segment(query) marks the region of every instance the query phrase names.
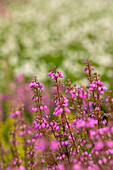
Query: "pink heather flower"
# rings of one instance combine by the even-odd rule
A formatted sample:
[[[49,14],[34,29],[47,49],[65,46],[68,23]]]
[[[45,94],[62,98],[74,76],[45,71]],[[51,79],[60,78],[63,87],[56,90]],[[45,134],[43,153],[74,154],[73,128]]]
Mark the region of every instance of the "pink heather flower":
[[[109,149],[109,153],[112,154],[113,154],[113,149]]]
[[[33,132],[30,130],[28,130],[28,134],[31,134]]]
[[[12,118],[15,117],[15,113],[11,113],[11,116]]]
[[[99,134],[103,135],[104,134],[104,130],[105,129],[101,128],[98,130]]]
[[[13,165],[16,165],[16,161],[13,159],[12,158]]]
[[[104,132],[109,133],[110,129],[109,127],[104,127],[103,130]]]
[[[45,105],[44,104],[44,109],[47,110],[47,106]]]
[[[73,91],[71,89],[70,92],[71,96],[73,93]]]
[[[58,127],[57,125],[56,130],[59,130],[59,126]]]
[[[38,96],[37,95],[36,100],[38,100]]]
[[[53,115],[56,115],[56,112],[53,112]]]
[[[52,71],[48,73],[47,76],[51,76],[53,72]]]
[[[86,71],[86,66],[84,66],[83,70]]]
[[[104,148],[104,146],[103,142],[99,141],[95,144],[95,149],[98,150],[100,150]]]
[[[91,69],[94,70],[95,70],[94,67],[90,66]]]
[[[20,116],[20,112],[18,110],[17,112],[16,110],[15,115]]]
[[[68,91],[68,90],[66,90],[65,92],[67,95]]]
[[[59,100],[56,104],[57,107],[59,104]]]
[[[91,119],[93,118],[88,118],[88,122],[86,123],[86,127],[88,127],[92,128],[98,123],[97,120]]]
[[[19,164],[23,163],[22,162],[21,158],[20,160],[19,158]]]
[[[100,164],[102,164],[102,160],[98,160],[98,164],[102,165]]]
[[[95,88],[97,86],[95,84],[91,84],[91,87]]]
[[[33,88],[33,83],[30,83],[29,86],[29,88]]]
[[[43,88],[44,87],[43,84],[40,83],[40,88]]]
[[[55,109],[55,112],[58,111],[59,108],[57,106]]]
[[[87,69],[86,74],[89,74],[89,70],[88,71]]]
[[[65,108],[65,112],[70,113],[70,110],[67,108]]]
[[[65,125],[65,129],[68,129],[68,125]]]
[[[65,105],[67,103],[68,103],[69,100],[66,98],[64,100]]]
[[[98,85],[101,84],[100,80],[98,80],[97,83]]]
[[[62,146],[66,145],[65,144],[64,140],[63,142],[62,140]]]
[[[53,126],[53,122],[50,122],[50,126]]]
[[[80,91],[83,92],[83,88],[81,88]]]
[[[68,145],[68,141],[65,141],[65,145],[67,146]]]
[[[34,107],[33,106],[32,111],[34,111]]]
[[[78,97],[78,93],[76,93],[75,96]]]
[[[83,120],[78,120],[76,123],[76,128],[79,129],[82,127],[85,127],[85,121]]]
[[[45,128],[45,123],[42,123],[42,128]]]
[[[39,85],[38,84],[34,82],[34,87],[39,87]],[[41,83],[40,82],[40,84],[41,84]],[[43,86],[43,85],[42,84],[42,86]]]
[[[19,135],[20,137],[24,135],[24,132],[23,131],[19,133]]]
[[[111,98],[111,102],[113,103],[113,98]]]
[[[60,71],[56,71],[60,74],[62,74],[62,72]]]
[[[106,102],[110,101],[109,100],[109,95],[107,99],[106,97]]]
[[[99,83],[103,86],[105,84],[102,82]]]
[[[63,109],[61,107],[56,113],[56,115],[58,115],[62,113],[63,111]]]
[[[49,126],[49,124],[47,124],[46,127],[47,129]]]
[[[107,142],[106,140],[106,144],[108,148],[113,148],[113,141],[112,140],[108,140]]]
[[[72,93],[72,100],[75,96],[74,93],[73,95]]]
[[[63,154],[62,156],[63,160],[65,158],[65,154]]]
[[[43,109],[43,106],[40,106],[40,111],[44,110]]]
[[[59,134],[54,135],[57,137],[59,137]]]
[[[53,76],[51,76],[51,80],[54,80],[56,78]]]
[[[64,103],[63,106],[66,107],[68,106],[68,103]]]
[[[95,110],[99,110],[99,107],[96,107]]]
[[[104,156],[103,161],[106,165],[107,161],[107,160]]]
[[[64,77],[61,73],[59,77],[61,78],[65,78]]]
[[[76,125],[76,119],[71,122],[73,123],[71,124]]]
[[[98,87],[98,91],[101,91],[101,87]]]
[[[95,155],[99,155],[99,152],[97,151],[95,151]]]
[[[83,96],[81,92],[79,95],[80,98],[83,98]]]
[[[92,130],[90,130],[90,138],[93,139],[96,134],[96,131]]]
[[[93,88],[89,88],[90,91],[93,91]]]
[[[103,87],[103,91],[107,91],[107,87]]]
[[[88,98],[92,97],[91,96],[88,92]]]
[[[104,126],[107,122],[106,120],[103,120],[102,124],[103,123]]]
[[[57,78],[58,77],[58,73],[55,73],[55,77]]]
[[[34,112],[38,111],[37,110],[37,108],[34,108]]]
[[[43,159],[42,158],[41,163],[44,163],[46,161]]]
[[[29,145],[31,143],[29,139],[28,138],[27,142]]]
[[[99,94],[104,95],[104,92],[102,91],[99,92],[101,93]]]
[[[89,107],[92,107],[92,102],[89,102]]]
[[[29,87],[31,88],[36,87],[36,83],[34,82],[35,83],[30,83]]]

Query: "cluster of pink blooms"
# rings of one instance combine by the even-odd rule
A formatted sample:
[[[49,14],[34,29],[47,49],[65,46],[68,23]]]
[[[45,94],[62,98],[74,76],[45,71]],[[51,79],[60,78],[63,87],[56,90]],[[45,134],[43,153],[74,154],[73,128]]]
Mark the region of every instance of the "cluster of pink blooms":
[[[65,78],[64,77],[61,72],[62,71],[55,71],[57,72],[52,71],[50,72],[46,75],[51,77],[51,80],[55,80],[54,79],[59,77],[61,78]]]
[[[16,112],[12,112],[11,115],[12,118],[18,116],[16,117],[21,117],[21,113],[18,111],[14,111]]]
[[[20,76],[15,76],[13,80],[10,82],[9,83],[8,88],[5,88],[4,93],[0,94],[0,120],[6,121],[5,120],[9,117],[11,110],[13,110],[18,109],[16,108],[21,106],[19,105],[24,105],[24,115],[30,119],[32,116],[32,102],[31,100],[32,96],[32,92],[31,92],[27,83],[25,83],[24,76],[22,75],[18,75]]]
[[[23,107],[11,113],[11,117],[15,120],[10,134],[11,136],[10,142],[11,148],[12,161],[8,165],[5,161],[5,157],[3,156],[1,157],[2,161],[0,162],[1,168],[4,167],[8,170],[12,169],[15,170],[33,169],[54,170],[56,169],[61,170],[65,170],[69,169],[76,170],[102,170],[111,170],[113,165],[113,100],[112,91],[109,92],[109,95],[105,100],[104,93],[107,89],[104,85],[104,83],[99,80],[99,76],[95,73],[93,75],[94,68],[90,64],[89,60],[87,60],[84,70],[87,74],[89,82],[86,86],[82,85],[78,88],[76,85],[72,85],[70,80],[68,79],[66,83],[62,83],[59,78],[64,78],[61,72],[56,70],[56,66],[48,75],[53,81],[52,88],[55,89],[52,100],[53,104],[49,106],[46,101],[44,96],[45,92],[45,88],[40,82],[35,79],[31,82],[29,86],[33,93],[32,99],[34,102],[32,109],[34,119],[32,124],[28,124],[25,120],[23,114]],[[24,156],[19,155],[18,146],[20,142],[17,138],[18,137],[22,138],[22,143],[24,152]],[[0,145],[1,151],[5,154],[4,147]],[[50,111],[49,115],[46,111]]]
[[[103,87],[104,83],[99,80],[95,82],[93,80],[91,83],[89,86],[90,86],[89,90],[91,91],[95,91],[95,88],[96,90],[97,88],[101,95],[104,95],[104,91],[108,90],[107,89],[106,87]]]

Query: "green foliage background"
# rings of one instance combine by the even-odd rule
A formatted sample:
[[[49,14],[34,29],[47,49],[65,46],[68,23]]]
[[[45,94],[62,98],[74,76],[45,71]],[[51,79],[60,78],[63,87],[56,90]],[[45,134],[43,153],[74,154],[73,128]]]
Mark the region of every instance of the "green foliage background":
[[[70,78],[74,82],[84,82],[85,84],[84,74],[82,74],[83,66],[82,62],[88,57],[93,60],[93,63],[96,68],[97,72],[101,74],[101,80],[103,80],[105,84],[109,88],[113,88],[113,23],[113,9],[112,11],[113,4],[113,0],[94,0],[96,1],[88,0],[87,1],[81,0],[67,0],[69,1],[61,0],[31,0],[33,1],[28,0],[20,1],[15,0],[11,1],[8,1],[8,3],[3,3],[6,9],[6,13],[0,19],[0,70],[1,86],[4,86],[4,81],[12,79],[13,75],[18,74],[24,74],[28,77],[35,75],[38,75],[38,79],[42,81],[47,81],[46,75],[49,70],[51,70],[51,67],[55,65],[65,74],[65,78]]]

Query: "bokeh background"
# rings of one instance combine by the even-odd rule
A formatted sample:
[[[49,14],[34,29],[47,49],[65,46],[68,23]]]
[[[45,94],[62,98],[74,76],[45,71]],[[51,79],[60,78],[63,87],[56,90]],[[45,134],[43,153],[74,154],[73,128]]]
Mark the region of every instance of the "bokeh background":
[[[37,76],[38,80],[47,85],[50,83],[48,77],[46,76],[53,66],[57,66],[57,68],[63,72],[65,79],[70,78],[73,83],[82,84],[86,83],[85,75],[83,72],[83,61],[88,58],[93,60],[93,65],[98,73],[101,74],[100,78],[108,88],[113,90],[113,0],[94,0],[96,1],[88,0],[1,0],[0,3],[0,119],[5,122],[1,123],[4,127],[2,129],[5,140],[8,141],[9,122],[7,119],[8,115],[11,111],[11,108],[18,106],[18,104],[24,104],[27,117],[31,119],[30,112],[31,114],[31,95],[28,88],[28,83],[33,76]]]
[[[52,66],[56,65],[58,69],[62,70],[65,75],[66,80],[69,76],[71,80],[76,82],[84,78],[82,74],[83,67],[82,62],[88,57],[92,59],[93,63],[96,68],[97,72],[101,74],[101,78],[110,89],[113,85],[113,17],[113,0],[94,0],[96,1],[89,0],[83,1],[85,0],[45,0],[2,0],[0,7],[0,75],[1,81],[0,86],[3,87],[7,77],[8,80],[12,79],[14,75],[24,74],[27,78],[37,74],[39,81],[47,81],[46,75]]]

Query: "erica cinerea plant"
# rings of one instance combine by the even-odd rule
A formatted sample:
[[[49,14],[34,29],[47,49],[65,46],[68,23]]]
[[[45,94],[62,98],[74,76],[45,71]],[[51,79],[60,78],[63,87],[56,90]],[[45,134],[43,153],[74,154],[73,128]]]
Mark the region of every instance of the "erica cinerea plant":
[[[52,83],[51,88],[52,88],[51,92],[55,91],[54,92],[52,101],[53,105],[48,104],[47,100],[45,87],[38,81],[36,77],[33,80],[29,85],[29,86],[33,93],[32,99],[34,103],[32,108],[34,120],[33,120],[32,124],[27,123],[23,114],[23,107],[21,107],[11,113],[11,117],[14,119],[14,123],[13,128],[11,132],[11,137],[10,144],[12,159],[11,163],[5,163],[4,156],[2,156],[1,160],[1,167],[12,169],[45,169],[52,169],[65,170],[70,169],[74,170],[89,169],[97,170],[106,169],[112,169],[113,161],[113,100],[112,91],[109,92],[109,95],[106,99],[104,94],[107,89],[104,85],[104,83],[100,81],[99,77],[91,65],[91,61],[87,60],[85,63],[84,71],[86,74],[89,82],[86,86],[82,85],[78,88],[76,84],[72,85],[71,81],[69,78],[66,83],[62,83],[63,76],[60,70],[58,72],[55,66],[52,71],[47,74],[51,79]],[[18,150],[19,138],[21,138],[24,152],[22,156]],[[54,111],[48,114],[50,107],[54,107]],[[1,150],[3,154],[3,149],[1,145],[2,150]],[[104,110],[103,108],[107,108]]]

